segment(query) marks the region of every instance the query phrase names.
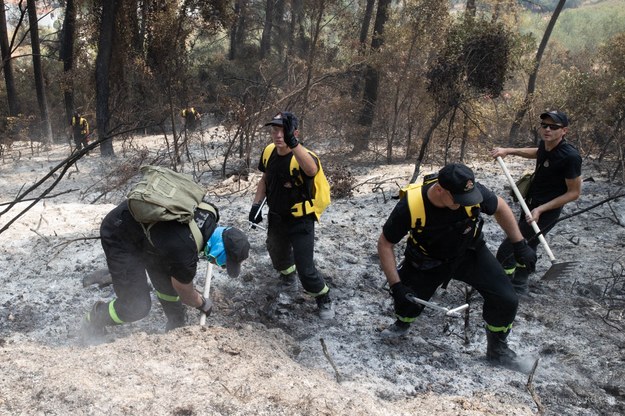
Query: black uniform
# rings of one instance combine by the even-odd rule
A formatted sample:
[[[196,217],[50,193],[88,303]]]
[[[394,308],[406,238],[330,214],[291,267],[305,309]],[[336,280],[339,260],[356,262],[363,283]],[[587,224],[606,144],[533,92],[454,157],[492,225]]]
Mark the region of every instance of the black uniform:
[[[196,273],[198,258],[197,246],[188,224],[183,224],[176,221],[158,222],[150,230],[150,243],[142,227],[132,216],[128,208],[128,202],[124,201],[104,218],[100,230],[101,240],[117,299],[108,304],[108,311],[113,323],[133,322],[141,319],[147,315],[151,307],[150,290],[146,277],[146,271],[169,320],[179,319],[184,307],[171,283],[172,277],[184,284],[192,281]],[[201,230],[206,241],[216,228],[216,219],[211,212]]]
[[[539,144],[536,163],[535,174],[526,199],[526,203],[530,211],[535,208],[560,196],[567,192],[566,179],[574,179],[581,176],[582,158],[575,147],[563,139],[553,150],[547,151],[543,140]],[[562,211],[562,207],[544,212],[540,216],[537,224],[543,235],[547,234],[554,226]],[[528,241],[529,246],[535,250],[539,244],[539,239],[535,237],[535,233],[531,225],[527,223],[523,210],[519,216],[518,226],[521,232]],[[515,262],[512,253],[512,246],[509,240],[505,239],[498,249],[497,258],[501,261],[505,268],[514,268]]]
[[[474,208],[473,216],[469,217],[464,207],[454,210],[434,206],[427,197],[427,190],[435,183],[431,183],[410,192],[422,192],[425,209],[425,228],[412,231],[407,243],[404,262],[398,271],[402,284],[411,288],[420,299],[429,300],[439,286],[446,284],[452,278],[467,283],[476,289],[484,298],[483,317],[490,329],[504,331],[510,328],[515,317],[518,305],[518,298],[498,261],[486,247],[481,230],[480,212],[492,216],[497,209],[498,201],[497,196],[481,184],[475,183],[484,199],[478,207]],[[407,197],[400,200],[383,226],[383,235],[391,244],[398,244],[411,230],[411,217]],[[422,307],[406,302],[399,304],[395,302],[395,314],[401,322],[410,323],[421,313]]]
[[[292,152],[282,156],[275,149],[267,161],[267,166],[263,163],[262,156],[258,166],[258,170],[265,173],[267,204],[269,208],[268,221],[267,248],[274,268],[284,274],[296,269],[304,290],[314,296],[319,296],[327,293],[329,289],[318,273],[314,264],[314,230],[316,217],[313,213],[300,217],[294,217],[291,212],[291,207],[298,202],[302,202],[310,198],[313,181],[312,177],[306,176],[304,172],[300,172],[304,183],[297,183],[290,171],[290,161],[294,156]],[[319,161],[317,157],[310,153],[318,165]]]

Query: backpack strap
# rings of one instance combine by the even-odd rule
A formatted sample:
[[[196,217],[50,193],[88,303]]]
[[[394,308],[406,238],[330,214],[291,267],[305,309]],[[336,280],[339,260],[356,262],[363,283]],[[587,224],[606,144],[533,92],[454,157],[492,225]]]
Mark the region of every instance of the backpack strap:
[[[308,198],[300,202],[294,204],[291,208],[291,212],[294,217],[301,217],[313,213],[314,213],[318,222],[319,216],[315,209],[315,199],[313,196],[314,192],[308,194]],[[290,174],[293,179],[296,186],[304,186],[305,182],[304,178],[301,172],[300,166],[295,157],[292,157],[290,164]],[[317,155],[300,144],[305,151],[312,155],[312,156],[318,163],[318,170],[313,179],[313,187],[315,186],[314,182],[318,176],[316,175],[324,175],[320,160]]]
[[[195,220],[191,220],[189,223],[189,226],[194,239],[196,243],[197,251],[199,253],[201,253],[203,249],[204,245],[204,241],[202,233]]]
[[[425,226],[426,222],[425,208],[422,193],[422,189],[423,185],[427,185],[438,181],[437,173],[429,174],[424,177],[423,182],[409,185],[405,189],[405,194],[408,199],[408,205],[411,217],[411,229],[417,229],[417,232],[421,232]]]
[[[267,168],[268,163],[269,159],[274,151],[275,149],[275,144],[273,143],[268,144],[263,151],[262,158],[262,163],[265,168]]]
[[[409,236],[413,243],[420,247],[423,250],[424,254],[427,254],[425,250],[417,241],[414,235],[423,232],[426,225],[426,219],[425,206],[422,191],[423,193],[423,185],[439,181],[436,176],[426,176],[423,183],[409,185],[405,190],[405,194],[407,199],[411,220],[411,228]],[[480,204],[469,206],[464,206],[467,217],[474,221],[478,221],[480,210]],[[474,236],[477,236],[481,230],[481,223],[476,227]]]
[[[190,229],[196,243],[198,253],[202,252],[205,244],[204,240],[203,235],[195,219],[192,219],[189,223]],[[201,201],[196,209],[199,209],[207,211],[213,214],[215,218],[215,222],[219,222],[219,214],[216,208],[212,204],[202,201]]]

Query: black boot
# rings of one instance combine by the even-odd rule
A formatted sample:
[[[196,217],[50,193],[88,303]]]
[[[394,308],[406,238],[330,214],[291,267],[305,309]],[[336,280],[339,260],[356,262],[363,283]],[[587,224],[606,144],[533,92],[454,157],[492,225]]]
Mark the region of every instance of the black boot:
[[[507,366],[514,366],[516,363],[517,354],[509,348],[506,340],[509,332],[494,332],[487,329],[486,331],[487,337],[487,359],[495,364]]]
[[[98,338],[104,336],[107,332],[105,327],[111,325],[115,324],[110,315],[108,309],[108,303],[101,301],[97,301],[90,310],[83,320],[81,327],[82,336],[86,341],[90,338]]]
[[[182,327],[186,325],[186,309],[184,305],[179,300],[175,302],[159,299],[160,302],[166,317],[167,317],[166,331],[170,331],[177,328]]]
[[[526,268],[521,266],[517,266],[514,274],[511,280],[512,285],[516,293],[520,296],[525,296],[529,295],[529,289],[528,284],[529,278],[529,274]]]

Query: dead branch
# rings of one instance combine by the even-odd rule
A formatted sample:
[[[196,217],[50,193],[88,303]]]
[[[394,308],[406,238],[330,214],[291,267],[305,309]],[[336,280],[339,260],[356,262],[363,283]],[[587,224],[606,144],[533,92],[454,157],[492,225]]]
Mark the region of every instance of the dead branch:
[[[31,229],[33,228],[29,229],[36,234],[47,243],[49,243],[49,238],[40,233],[39,233],[37,229]]]
[[[342,379],[335,364],[329,354],[324,340],[323,338],[320,338],[320,341],[324,355],[327,359],[332,367],[335,373],[335,376],[337,383],[341,383]]]
[[[616,195],[611,196],[588,207],[572,213],[561,217],[557,219],[545,227],[542,228],[549,228],[553,225],[564,220],[571,218],[593,209],[608,202],[621,197],[625,197],[625,193],[620,193]]]
[[[32,203],[5,224],[0,230],[0,234],[7,230],[11,225],[27,212],[50,192],[54,189],[67,172],[69,168],[90,151],[96,148],[103,142],[107,140],[111,140],[116,136],[137,130],[134,128],[129,130],[116,133],[116,134],[103,137],[88,145],[79,151],[74,150],[71,155],[66,158],[49,171],[45,176],[20,194],[0,213],[0,217],[9,211],[18,203],[23,201],[25,197],[39,187],[57,172],[60,170],[59,174],[52,184],[41,193],[38,197],[34,198]]]
[[[588,207],[572,213],[561,217],[553,221],[541,229],[549,229],[557,223],[562,221],[576,216],[589,211],[601,205],[613,200],[621,197],[625,197],[625,193],[620,193],[616,195],[611,196]],[[528,242],[533,240],[539,237],[539,235],[543,235],[542,231],[535,234],[529,238],[528,237]],[[618,218],[614,212],[612,211],[615,218]],[[613,219],[607,218],[611,221],[615,221]],[[619,220],[618,222],[620,226],[621,225]]]
[[[366,184],[373,184],[375,188],[379,188],[382,187],[380,186],[389,182],[393,182],[399,179],[406,179],[403,177],[393,177],[385,179],[381,181],[377,181],[378,177],[374,177],[366,180],[351,187],[352,191],[357,189],[357,188]]]
[[[68,193],[78,191],[78,189],[72,189],[64,191],[58,193],[45,196],[39,198],[39,200],[44,199],[48,199],[52,198]],[[32,201],[38,198],[25,198],[27,199],[23,199],[19,202]],[[0,203],[0,206],[8,205],[12,203],[13,201],[9,202]]]
[[[533,378],[539,362],[540,358],[537,358],[534,363],[531,371],[530,372],[526,386],[527,389],[537,406],[539,415],[543,415],[545,410],[543,406],[539,396],[535,391],[533,384]]]
[[[608,207],[612,213],[614,219],[612,220],[615,224],[620,226],[623,227],[625,226],[622,222],[617,214],[611,204],[608,204]]]
[[[48,260],[45,265],[47,265],[53,260],[71,243],[79,241],[96,240],[100,239],[100,236],[93,236],[91,237],[84,237],[67,240],[60,243],[55,246],[52,247],[52,249],[55,249],[59,247],[61,248],[55,252]]]

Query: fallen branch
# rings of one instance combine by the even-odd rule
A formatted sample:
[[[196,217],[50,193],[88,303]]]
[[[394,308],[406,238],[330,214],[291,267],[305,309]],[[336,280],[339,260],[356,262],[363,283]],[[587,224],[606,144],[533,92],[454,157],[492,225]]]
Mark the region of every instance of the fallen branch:
[[[340,374],[339,373],[337,368],[329,354],[324,340],[323,338],[320,338],[320,344],[321,342],[323,352],[333,369],[335,373],[335,376],[337,383],[341,383],[342,379]]]
[[[34,198],[22,199],[18,202],[32,201],[38,199],[47,199],[52,198],[68,193],[73,192],[79,190],[77,189],[71,189],[65,191],[54,194],[49,195],[38,198]],[[12,202],[8,202],[0,203],[0,206],[8,205],[14,202],[15,201],[10,201]]]
[[[27,212],[43,198],[50,193],[63,177],[71,166],[75,164],[78,160],[97,147],[103,142],[107,140],[111,140],[117,135],[125,134],[127,132],[136,130],[136,127],[130,130],[101,138],[88,145],[79,151],[73,151],[71,155],[66,158],[58,164],[41,179],[24,191],[19,194],[13,201],[9,203],[7,208],[0,212],[0,217],[9,211],[18,203],[23,201],[27,195],[39,187],[51,177],[59,170],[61,170],[58,176],[51,185],[47,188],[37,197],[32,199],[34,201],[6,223],[0,230],[0,234],[5,231],[16,221]]]
[[[614,196],[609,197],[592,205],[588,207],[572,213],[561,217],[557,219],[543,228],[549,228],[557,223],[570,218],[591,210],[603,204],[613,200],[621,197],[625,197],[625,193],[621,193]]]
[[[539,362],[540,358],[537,358],[534,363],[529,375],[526,387],[532,398],[536,404],[538,409],[538,415],[543,415],[545,410],[540,398],[534,389],[533,382],[533,378]]]
[[[396,179],[401,179],[400,177],[390,178],[388,180],[378,181],[377,180],[381,177],[377,176],[368,179],[351,187],[352,191],[361,186],[372,183],[373,184],[377,186],[384,183],[389,181],[393,181]]]
[[[71,243],[79,241],[96,240],[100,239],[100,236],[95,236],[91,237],[82,237],[64,241],[51,248],[53,249],[57,249],[55,248],[62,247],[54,253],[48,260],[45,265],[47,265],[53,260]]]

